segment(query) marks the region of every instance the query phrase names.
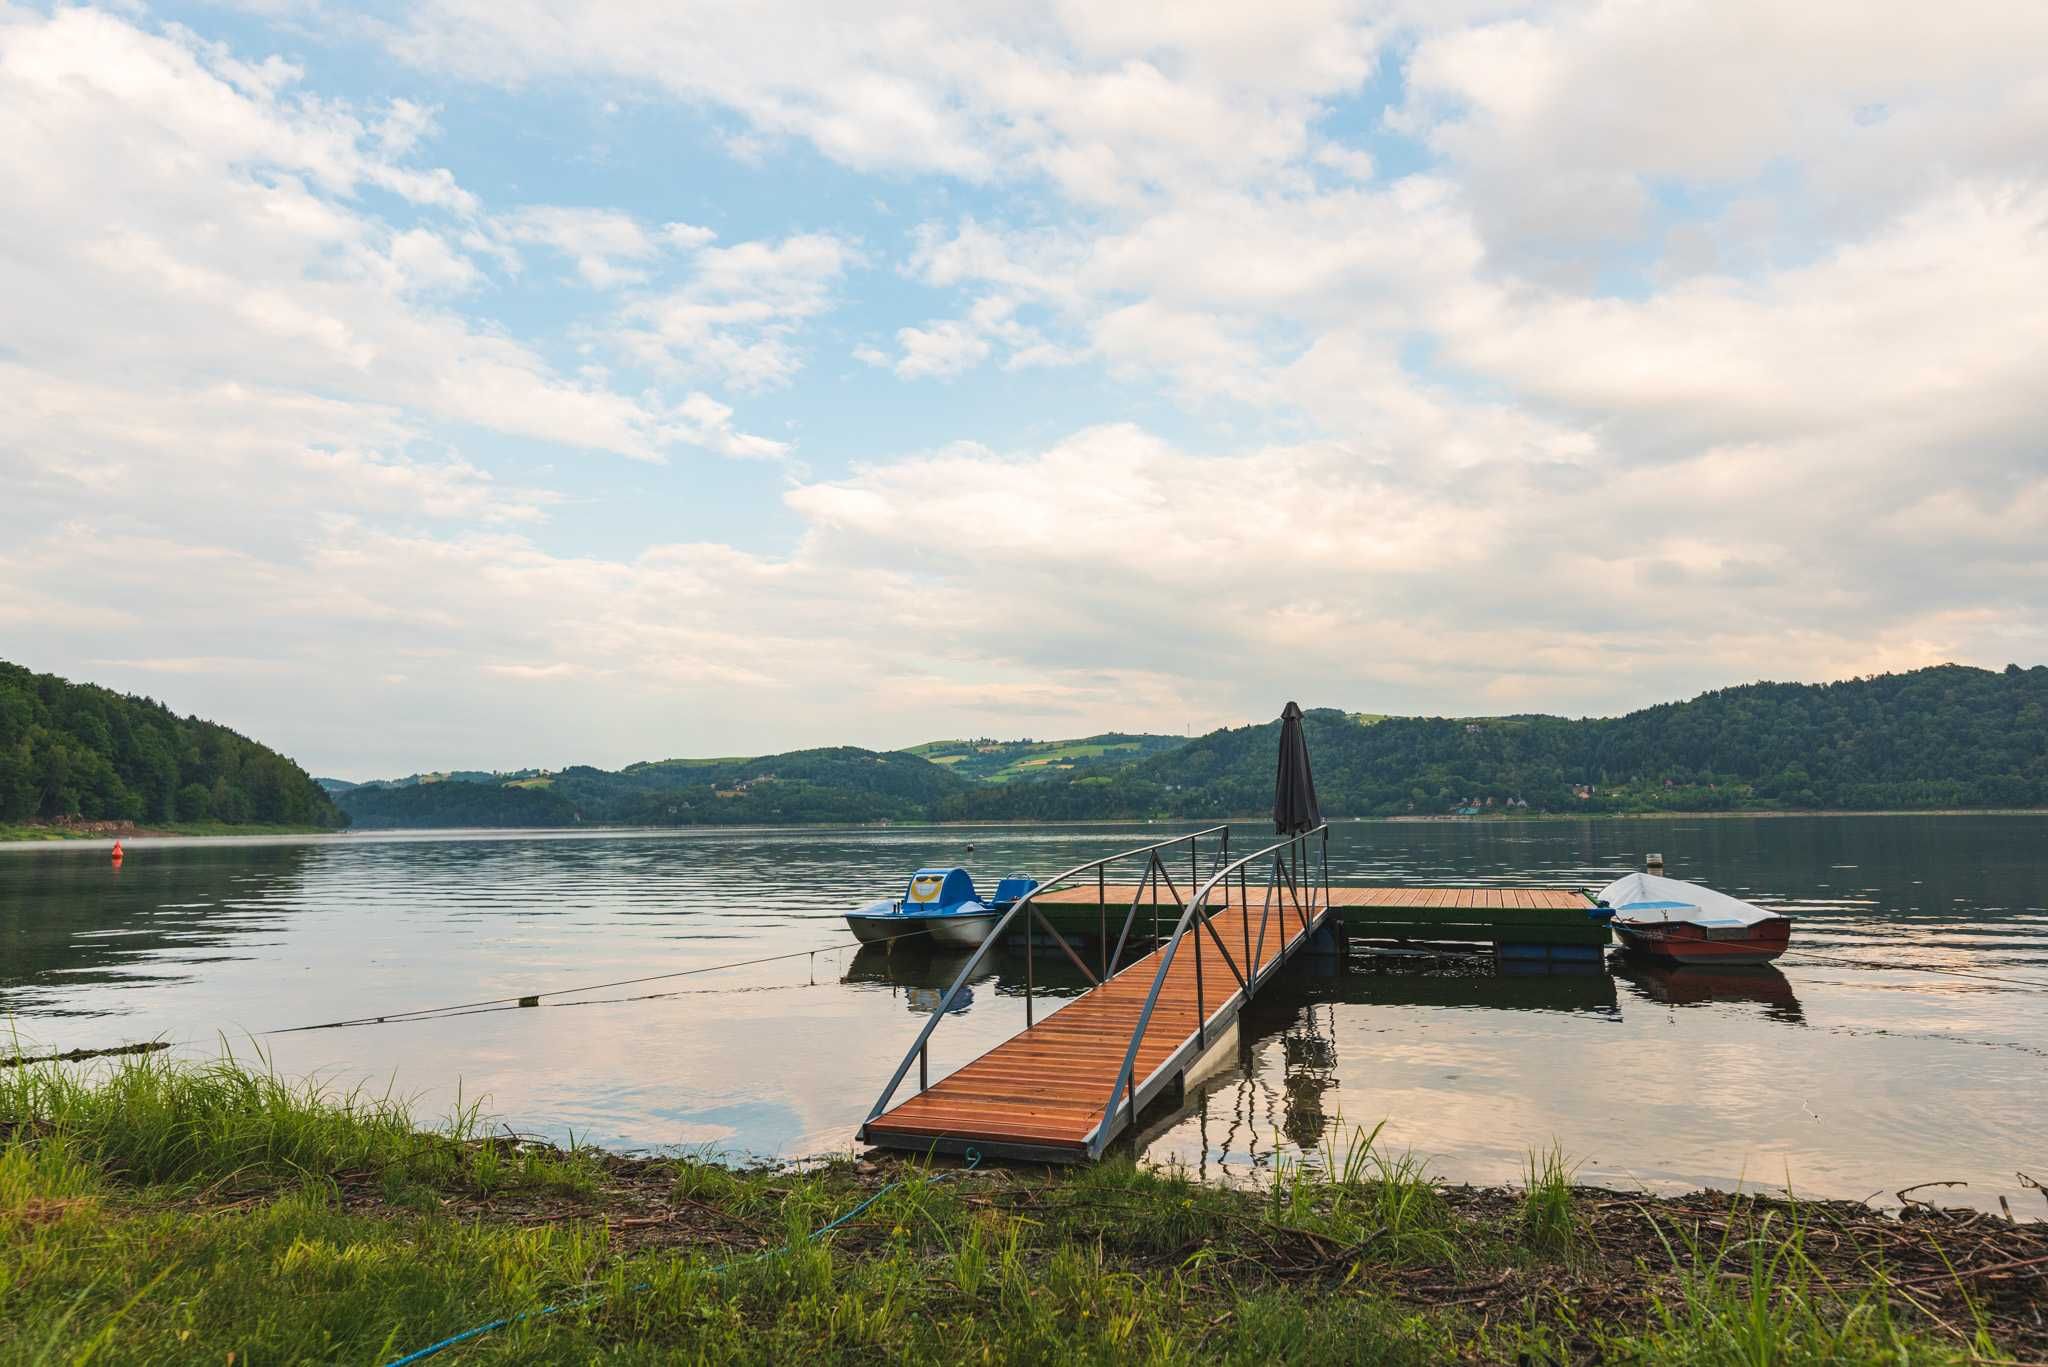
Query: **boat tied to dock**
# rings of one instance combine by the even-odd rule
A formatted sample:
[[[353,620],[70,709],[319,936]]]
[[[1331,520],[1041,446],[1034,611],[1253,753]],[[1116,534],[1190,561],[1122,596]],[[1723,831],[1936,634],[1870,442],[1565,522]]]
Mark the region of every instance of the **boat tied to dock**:
[[[1792,917],[1760,908],[1714,889],[1639,871],[1620,878],[1596,894],[1593,915],[1605,918],[1627,951],[1682,963],[1763,964],[1780,956],[1788,946]]]
[[[979,898],[967,869],[959,867],[920,868],[911,875],[901,900],[879,899],[846,914],[847,924],[861,943],[875,943],[921,933],[940,944],[971,946],[982,944],[1008,907],[1038,886],[1034,880],[1016,875],[999,879],[994,895],[985,902]]]

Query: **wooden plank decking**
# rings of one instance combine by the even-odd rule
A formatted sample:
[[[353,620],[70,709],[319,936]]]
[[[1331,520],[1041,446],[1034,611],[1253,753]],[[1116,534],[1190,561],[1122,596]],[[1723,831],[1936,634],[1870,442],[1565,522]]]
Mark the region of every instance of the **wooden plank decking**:
[[[1334,886],[1328,890],[1333,912],[1351,935],[1367,938],[1561,944],[1596,946],[1608,942],[1607,928],[1584,915],[1591,903],[1581,891],[1559,888]],[[1097,888],[1084,885],[1052,891],[1038,900],[1048,920],[1063,933],[1098,936],[1104,927],[1113,937],[1138,890],[1135,884],[1109,885],[1098,899]],[[1162,886],[1156,892],[1148,888],[1139,905],[1138,933],[1150,933],[1154,907],[1177,912],[1179,902]],[[1249,890],[1255,902],[1263,895],[1256,882]]]
[[[1575,890],[1551,888],[1332,886],[1327,890],[1329,903],[1338,909],[1352,907],[1445,910],[1558,910],[1583,911],[1587,904],[1585,895]],[[1041,905],[1081,905],[1092,909],[1099,904],[1095,887],[1077,886],[1048,892],[1037,899]],[[1112,909],[1128,909],[1137,890],[1135,884],[1109,884],[1103,898]],[[1163,887],[1138,902],[1141,908],[1159,905],[1179,908],[1181,901]],[[1255,882],[1250,887],[1255,901],[1262,895],[1262,886]]]
[[[1160,961],[1155,950],[1009,1040],[865,1124],[861,1136],[872,1144],[921,1152],[960,1152],[972,1146],[985,1153],[1057,1161],[1085,1160],[1131,1123],[1132,1109],[1123,1097],[1106,1136],[1096,1136]],[[1234,1020],[1247,995],[1200,925],[1192,927],[1175,955],[1141,1045],[1132,1077],[1137,1111],[1166,1087]],[[1214,928],[1254,990],[1322,925],[1329,909],[1282,907],[1277,897],[1260,947],[1261,907],[1216,910]],[[1196,935],[1202,937],[1200,1007],[1198,1012]],[[1128,909],[1133,888],[1125,888],[1122,905]]]

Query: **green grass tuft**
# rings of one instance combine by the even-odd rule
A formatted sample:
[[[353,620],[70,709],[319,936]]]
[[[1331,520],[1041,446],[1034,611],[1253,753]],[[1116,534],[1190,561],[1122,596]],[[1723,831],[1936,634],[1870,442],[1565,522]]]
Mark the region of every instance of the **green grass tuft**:
[[[1522,1238],[1528,1247],[1540,1253],[1555,1255],[1570,1254],[1576,1237],[1572,1181],[1577,1165],[1567,1163],[1560,1148],[1555,1144],[1543,1153],[1531,1150],[1525,1163],[1525,1181],[1520,1213]]]

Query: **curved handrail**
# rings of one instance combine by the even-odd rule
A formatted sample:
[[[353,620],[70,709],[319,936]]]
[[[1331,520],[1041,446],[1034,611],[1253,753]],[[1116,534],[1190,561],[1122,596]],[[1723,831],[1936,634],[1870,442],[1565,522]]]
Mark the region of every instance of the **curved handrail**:
[[[1134,1084],[1133,1073],[1139,1050],[1179,944],[1199,911],[1203,915],[1206,927],[1214,938],[1213,917],[1207,916],[1206,903],[1213,888],[1220,882],[1226,884],[1229,877],[1256,861],[1290,847],[1303,846],[1310,837],[1321,834],[1325,851],[1323,881],[1325,905],[1328,900],[1327,848],[1329,823],[1324,822],[1309,830],[1300,832],[1246,856],[1218,870],[1192,894],[1171,937],[1160,952],[1160,963],[1133,1031],[1123,1064],[1114,1080],[1103,1116],[1096,1129],[1092,1150],[1098,1154],[1107,1141],[1120,1099]],[[1242,980],[1247,997],[1256,988],[1261,974],[1256,962],[1243,971],[1250,976]],[[1299,869],[1302,861],[1297,857],[1294,868]],[[1295,880],[1290,877],[1290,891],[1295,888]],[[1294,898],[1299,911],[1299,892]],[[1134,1107],[1131,1122],[1137,1121]]]
[[[1230,826],[1228,822],[1088,861],[1039,884],[1013,903],[958,972],[952,986],[934,1009],[865,1119],[870,1122],[887,1110],[888,1105],[939,1024],[947,1014],[979,964],[1000,939],[1012,920],[1040,895],[1082,874],[1134,856],[1156,856],[1158,851],[1221,833],[1226,851]],[[1033,906],[1033,912],[1044,918]]]

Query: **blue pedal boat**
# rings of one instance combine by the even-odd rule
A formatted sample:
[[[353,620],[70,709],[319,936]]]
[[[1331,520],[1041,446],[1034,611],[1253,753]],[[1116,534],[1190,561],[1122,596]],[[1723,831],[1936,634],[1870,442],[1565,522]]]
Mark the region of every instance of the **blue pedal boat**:
[[[846,921],[858,940],[865,944],[921,934],[934,942],[952,945],[980,945],[1012,902],[1037,886],[1035,880],[1012,876],[999,881],[994,897],[985,902],[978,897],[971,877],[963,867],[919,869],[911,875],[902,900],[879,899],[845,915]]]

